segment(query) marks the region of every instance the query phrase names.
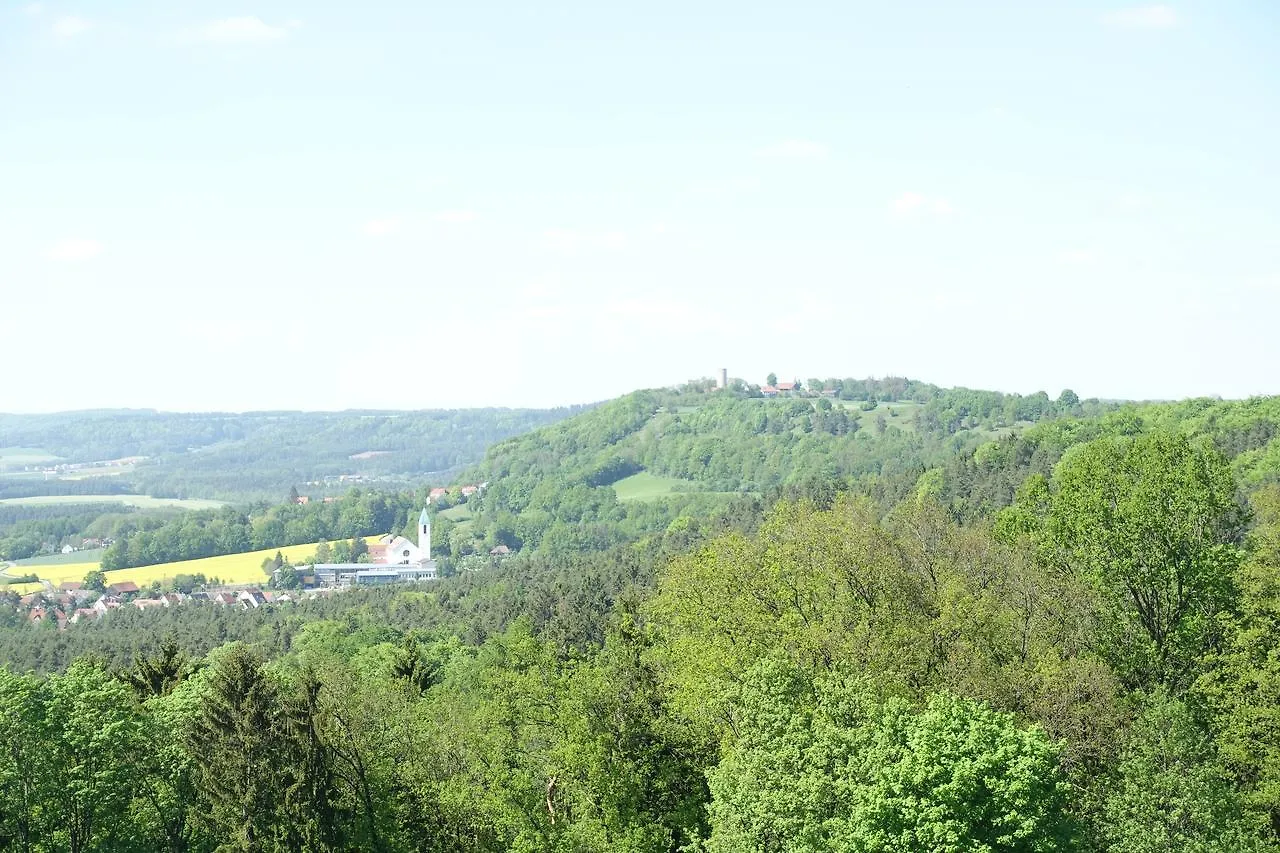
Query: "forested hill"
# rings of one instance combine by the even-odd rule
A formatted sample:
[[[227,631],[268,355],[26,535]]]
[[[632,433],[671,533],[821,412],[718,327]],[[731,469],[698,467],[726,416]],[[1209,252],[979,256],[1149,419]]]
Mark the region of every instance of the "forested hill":
[[[0,415],[0,497],[25,497],[48,494],[96,494],[130,492],[165,497],[212,498],[233,501],[282,497],[292,486],[313,483],[333,486],[343,476],[398,485],[435,473],[442,480],[480,459],[492,443],[574,415],[583,406],[544,410],[491,408],[470,410],[210,413],[182,414],[139,410],[72,412],[47,415]]]
[[[1017,433],[1044,419],[1097,417],[1119,405],[1080,399],[1068,390],[1054,400],[1044,393],[1025,396],[940,387],[905,379],[811,380],[799,394],[765,398],[758,389],[736,381],[723,391],[701,382],[674,389],[638,391],[562,422],[497,444],[463,479],[489,483],[468,531],[490,543],[518,547],[539,546],[564,553],[603,548],[642,534],[662,532],[676,517],[705,518],[708,506],[728,504],[735,496],[769,496],[787,488],[847,488],[854,484],[891,502],[912,490],[926,469],[940,467],[988,442]]]
[[[724,391],[698,383],[675,389],[638,391],[570,419],[496,444],[463,479],[491,484],[471,506],[465,532],[444,536],[453,553],[500,544],[564,554],[601,549],[648,535],[675,533],[684,539],[738,502],[755,501],[757,507],[781,495],[826,494],[847,490],[869,495],[886,508],[918,490],[929,491],[949,506],[957,518],[984,517],[1012,502],[1020,485],[1033,473],[1048,477],[1068,448],[1104,436],[1128,436],[1159,430],[1180,432],[1210,443],[1229,460],[1247,491],[1280,476],[1280,396],[1236,401],[1201,399],[1169,403],[1082,401],[1070,390],[1053,399],[1043,393],[1025,396],[960,388],[948,389],[909,380],[811,380],[804,396],[764,398],[741,382]]]

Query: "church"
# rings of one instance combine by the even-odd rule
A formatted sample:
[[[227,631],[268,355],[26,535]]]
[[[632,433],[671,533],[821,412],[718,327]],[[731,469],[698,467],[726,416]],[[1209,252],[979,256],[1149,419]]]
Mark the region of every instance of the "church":
[[[416,544],[401,535],[388,534],[369,547],[370,563],[315,564],[307,568],[307,573],[314,575],[318,584],[325,587],[365,586],[406,581],[434,580],[438,578],[437,565],[431,557],[431,521],[425,507],[419,515]]]

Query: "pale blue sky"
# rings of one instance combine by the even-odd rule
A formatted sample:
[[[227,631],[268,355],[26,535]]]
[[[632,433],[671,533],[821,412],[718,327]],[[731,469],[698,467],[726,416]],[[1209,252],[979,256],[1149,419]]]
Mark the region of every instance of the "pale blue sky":
[[[729,369],[733,376],[898,375],[1000,390],[1143,398],[1280,392],[1280,7],[1267,0],[1129,6],[1097,2],[777,3],[403,3],[0,0],[0,412],[112,406],[219,409],[547,405],[591,400]]]

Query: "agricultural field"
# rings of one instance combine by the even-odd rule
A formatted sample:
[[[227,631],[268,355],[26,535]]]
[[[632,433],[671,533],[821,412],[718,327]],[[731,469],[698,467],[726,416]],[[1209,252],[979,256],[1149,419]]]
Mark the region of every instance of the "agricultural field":
[[[250,552],[105,572],[107,584],[131,581],[142,587],[158,580],[163,581],[180,574],[204,574],[211,582],[216,578],[220,583],[235,584],[263,583],[268,579],[262,568],[262,562],[280,552],[288,561],[301,560],[312,555],[316,548],[316,544],[305,544]],[[88,573],[100,568],[97,562],[81,562],[47,566],[11,567],[10,571],[16,574],[35,573],[40,579],[56,585],[65,581],[80,581]],[[22,594],[40,589],[40,583],[10,584],[10,589]],[[365,538],[369,542],[377,541],[378,535]]]
[[[69,554],[57,554],[34,557],[14,561],[12,565],[18,567],[18,571],[10,570],[11,574],[23,571],[36,571],[31,567],[100,562],[104,548],[80,550]]]
[[[58,477],[62,480],[82,480],[100,477],[115,477],[133,473],[136,469],[136,465],[132,464],[123,464],[125,465],[98,466],[68,471]]]
[[[225,505],[222,501],[199,499],[181,499],[159,498],[143,495],[53,495],[0,499],[0,504],[23,505],[79,504],[98,503],[118,503],[142,509],[175,508],[192,510],[215,509]]]
[[[619,501],[638,500],[651,500],[668,495],[676,491],[677,487],[690,485],[686,481],[674,478],[656,475],[644,471],[635,474],[617,481],[612,485]]]
[[[46,464],[58,461],[60,458],[40,448],[10,447],[0,448],[0,467],[19,467],[24,466]]]

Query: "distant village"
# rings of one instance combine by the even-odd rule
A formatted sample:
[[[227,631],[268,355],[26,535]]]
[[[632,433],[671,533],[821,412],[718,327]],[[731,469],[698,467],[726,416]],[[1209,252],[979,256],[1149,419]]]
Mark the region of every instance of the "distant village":
[[[388,534],[369,544],[363,561],[344,563],[308,563],[298,566],[276,566],[271,573],[271,582],[278,587],[284,567],[296,571],[299,589],[262,589],[257,586],[193,584],[190,591],[160,591],[155,586],[145,591],[132,581],[115,582],[100,589],[90,588],[84,581],[44,582],[44,589],[19,597],[16,608],[33,624],[55,624],[61,630],[73,624],[100,619],[110,612],[131,607],[140,611],[193,604],[211,604],[248,610],[268,605],[286,605],[303,599],[332,594],[349,588],[438,580],[440,570],[431,555],[431,518],[427,507],[418,518],[416,543],[398,534]],[[458,490],[465,498],[480,492],[488,483],[463,486]],[[429,492],[428,505],[448,495],[451,489],[435,488]],[[512,552],[501,545],[489,554],[499,558]],[[299,495],[291,499],[298,504],[309,504],[310,497]]]
[[[254,588],[202,591],[157,593],[145,598],[136,583],[127,581],[108,585],[103,592],[85,588],[83,582],[67,581],[48,591],[34,592],[19,598],[19,610],[25,612],[27,621],[33,624],[52,623],[62,630],[71,624],[96,620],[115,610],[130,607],[143,611],[155,608],[166,608],[196,602],[209,603],[248,610],[268,604],[290,603],[301,597],[297,592],[265,590]]]

